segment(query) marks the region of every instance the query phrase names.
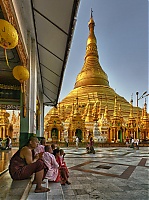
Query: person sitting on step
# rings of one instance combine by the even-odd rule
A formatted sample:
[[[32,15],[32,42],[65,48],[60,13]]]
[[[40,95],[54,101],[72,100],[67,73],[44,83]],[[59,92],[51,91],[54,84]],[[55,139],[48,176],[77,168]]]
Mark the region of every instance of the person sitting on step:
[[[30,178],[32,174],[33,175],[35,173],[34,181],[31,183],[36,184],[35,193],[38,193],[47,192],[51,190],[48,188],[42,187],[43,180],[48,170],[47,166],[45,165],[43,161],[39,156],[38,153],[33,159],[33,150],[37,147],[38,141],[37,137],[31,136],[29,139],[28,144],[18,150],[12,157],[10,161],[9,168],[9,172],[13,180],[22,180]]]
[[[49,180],[47,181],[56,181],[56,180],[58,176],[59,166],[56,160],[54,154],[53,156],[53,151],[51,146],[50,145],[46,145],[45,148],[45,152],[43,154],[42,158],[44,162],[48,168],[48,172],[46,174],[45,178]]]
[[[70,184],[71,184],[68,180],[68,171],[67,173],[65,166],[64,168],[61,162],[60,154],[60,150],[59,149],[55,149],[53,152],[53,153],[55,156],[56,160],[59,165],[59,174],[57,178],[58,180],[60,178],[61,185],[65,185],[65,183],[69,185]]]

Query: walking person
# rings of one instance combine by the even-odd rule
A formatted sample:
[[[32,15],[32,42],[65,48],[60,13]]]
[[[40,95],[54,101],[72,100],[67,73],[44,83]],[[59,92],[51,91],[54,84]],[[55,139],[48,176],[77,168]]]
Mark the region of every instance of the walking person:
[[[135,143],[136,141],[136,149],[140,150],[139,149],[139,139],[136,139]]]
[[[129,147],[129,139],[127,135],[126,140],[126,146]]]
[[[76,148],[78,151],[79,139],[76,135]]]
[[[5,148],[8,149],[9,149],[10,139],[8,135],[6,135],[6,143]]]
[[[65,141],[66,143],[66,147],[70,146],[69,145],[69,141],[67,137]]]
[[[131,138],[131,146],[130,147],[134,149],[134,140],[135,139]]]
[[[9,137],[9,147],[10,151],[12,147],[12,140],[10,136]]]
[[[90,147],[90,152],[94,154],[95,154],[95,151],[93,145],[94,145],[94,141],[92,137],[90,139],[90,145],[89,143]]]

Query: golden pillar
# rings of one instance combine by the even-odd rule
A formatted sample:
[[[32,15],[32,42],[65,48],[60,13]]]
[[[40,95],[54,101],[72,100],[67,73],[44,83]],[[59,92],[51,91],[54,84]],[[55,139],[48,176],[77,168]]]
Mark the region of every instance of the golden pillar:
[[[60,141],[60,130],[58,130],[58,141]]]
[[[73,142],[72,134],[73,134],[71,129],[69,129],[69,134],[68,132],[69,137],[68,135],[70,142]]]
[[[112,129],[110,129],[109,134],[109,142],[113,141],[112,140]]]

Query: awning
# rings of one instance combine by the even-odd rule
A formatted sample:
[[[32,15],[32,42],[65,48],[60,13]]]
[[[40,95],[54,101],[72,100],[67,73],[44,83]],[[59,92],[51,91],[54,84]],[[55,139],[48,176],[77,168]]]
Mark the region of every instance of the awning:
[[[76,21],[76,16],[79,6],[80,0],[61,0],[63,1],[57,0],[31,0],[32,6],[34,24],[37,46],[37,50],[39,62],[39,66],[40,72],[39,74],[41,79],[41,86],[43,95],[44,105],[56,106],[60,93],[63,78],[69,53]]]

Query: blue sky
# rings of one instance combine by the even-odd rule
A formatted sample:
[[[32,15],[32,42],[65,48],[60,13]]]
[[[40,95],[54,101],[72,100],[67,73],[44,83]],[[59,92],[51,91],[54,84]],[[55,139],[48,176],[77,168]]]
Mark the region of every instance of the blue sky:
[[[81,0],[81,1],[77,16],[77,21],[74,34],[70,52],[66,68],[61,91],[60,98],[60,102],[74,87],[75,82],[78,74],[81,70],[84,63],[84,58],[86,50],[86,43],[89,33],[88,24],[90,17],[91,7],[93,11],[93,16],[95,23],[95,34],[97,41],[97,45],[99,57],[99,61],[104,71],[107,73],[110,86],[112,88],[121,96],[123,96],[129,102],[132,94],[133,94],[134,106],[136,106],[136,91],[138,91],[140,97],[144,91],[148,90],[148,18],[148,0]],[[139,106],[143,108],[144,99],[139,101]],[[50,108],[45,108],[45,115],[49,109]]]

